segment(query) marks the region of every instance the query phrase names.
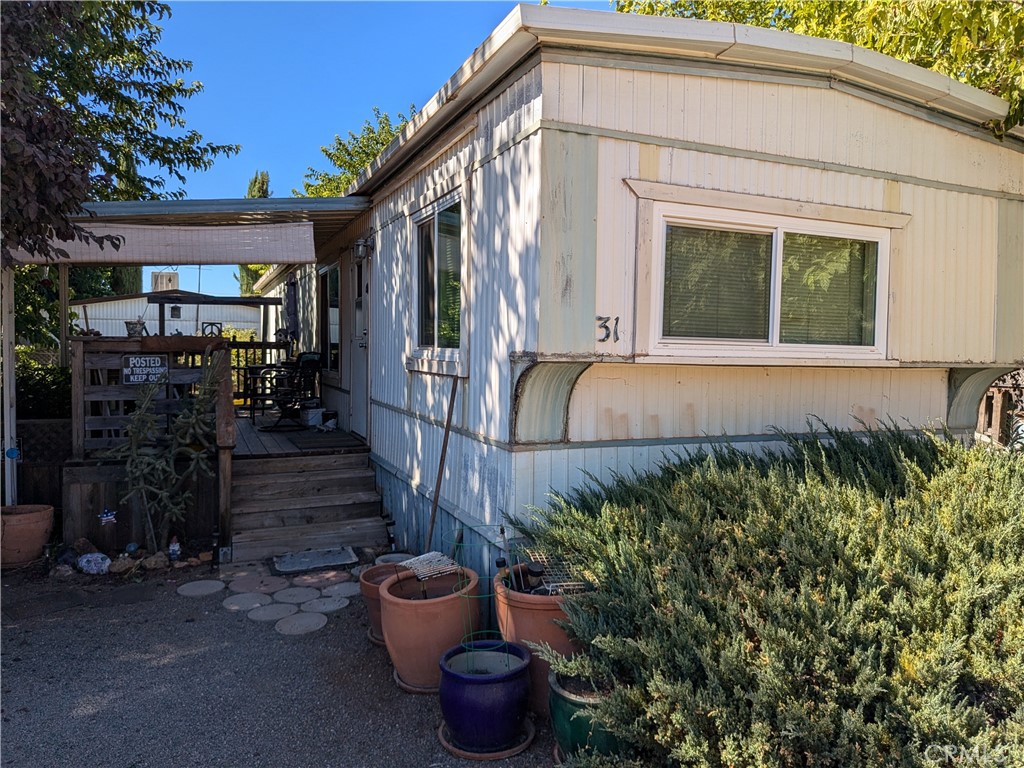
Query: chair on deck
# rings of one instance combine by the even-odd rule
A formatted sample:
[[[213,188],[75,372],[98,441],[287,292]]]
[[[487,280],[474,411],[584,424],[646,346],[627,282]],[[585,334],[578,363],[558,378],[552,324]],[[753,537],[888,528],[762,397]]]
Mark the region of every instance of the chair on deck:
[[[319,353],[315,352],[302,353],[293,361],[261,368],[254,376],[250,391],[250,416],[255,422],[255,410],[270,405],[278,411],[278,420],[271,425],[258,428],[267,431],[276,430],[303,429],[307,426],[301,420],[301,408],[315,406],[319,402],[321,362]]]

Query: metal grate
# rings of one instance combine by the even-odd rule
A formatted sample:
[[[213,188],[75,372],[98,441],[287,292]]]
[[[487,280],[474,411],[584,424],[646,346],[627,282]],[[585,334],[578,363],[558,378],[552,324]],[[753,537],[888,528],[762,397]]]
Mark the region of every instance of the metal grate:
[[[429,552],[424,554],[401,562],[401,566],[411,569],[419,582],[434,577],[456,572],[460,570],[460,566],[451,558],[439,552]]]
[[[574,579],[561,561],[549,557],[544,553],[528,548],[523,548],[529,560],[544,566],[544,574],[542,578],[542,589],[549,594],[571,594],[585,591],[589,588],[585,582]]]

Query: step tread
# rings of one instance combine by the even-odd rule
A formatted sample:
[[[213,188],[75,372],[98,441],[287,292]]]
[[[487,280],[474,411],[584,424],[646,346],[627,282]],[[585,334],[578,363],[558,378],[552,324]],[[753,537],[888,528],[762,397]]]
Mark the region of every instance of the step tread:
[[[248,498],[274,499],[305,498],[318,497],[365,491],[375,491],[375,476],[371,471],[362,474],[342,475],[330,477],[304,478],[264,478],[262,482],[239,485],[232,484],[231,501],[243,501]]]
[[[322,523],[287,526],[277,528],[242,531],[232,534],[233,541],[269,541],[300,532],[304,535],[313,536],[332,533],[350,528],[354,526],[371,525],[380,525],[382,531],[385,524],[383,519],[379,516],[367,517],[350,520]]]
[[[332,527],[309,531],[314,526],[299,526],[271,538],[264,536],[250,536],[240,533],[232,537],[232,560],[237,562],[314,549],[327,549],[348,546],[373,547],[386,545],[387,533],[383,519],[377,517],[353,521]]]
[[[369,464],[369,452],[333,455],[317,457],[310,456],[249,459],[235,459],[232,463],[233,477],[246,477],[297,472],[322,471],[353,468],[366,468]]]
[[[319,523],[342,522],[369,517],[379,517],[380,507],[380,498],[374,498],[362,502],[289,510],[263,510],[244,512],[233,511],[231,525],[233,531],[238,532],[265,529],[279,529],[289,527],[305,526]]]

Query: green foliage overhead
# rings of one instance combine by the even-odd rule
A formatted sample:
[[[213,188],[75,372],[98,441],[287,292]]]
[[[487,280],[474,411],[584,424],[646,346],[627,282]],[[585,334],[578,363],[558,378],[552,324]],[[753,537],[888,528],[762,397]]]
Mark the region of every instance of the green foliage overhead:
[[[170,181],[184,182],[184,170],[207,170],[217,156],[237,152],[238,146],[211,143],[185,125],[183,102],[203,90],[200,82],[187,83],[180,75],[190,70],[192,62],[168,57],[157,49],[162,30],[157,22],[170,15],[169,5],[150,1],[120,2],[108,0],[92,2],[5,2],[0,17],[2,28],[2,174],[3,263],[9,264],[13,250],[19,248],[51,259],[67,254],[50,241],[87,240],[117,246],[116,238],[96,238],[70,218],[82,214],[85,200],[181,198],[184,192],[167,188]]]
[[[393,123],[388,113],[374,106],[373,111],[376,125],[367,119],[358,135],[350,131],[347,140],[342,140],[340,136],[336,136],[332,145],[320,148],[333,167],[331,171],[318,171],[310,167],[305,177],[302,191],[293,190],[293,196],[330,197],[343,196],[346,190],[363,170],[399,135],[417,110],[411,104],[409,117],[399,113],[397,123]]]
[[[755,25],[852,43],[939,72],[996,95],[1010,103],[1007,119],[988,126],[998,134],[1024,122],[1024,0],[680,0],[619,0],[614,4],[619,12],[693,18]]]
[[[583,675],[611,687],[597,714],[644,765],[750,768],[936,766],[947,745],[961,755],[983,755],[991,765],[1024,765],[1024,455],[884,430],[864,439],[832,429],[829,440],[785,436],[791,449],[783,456],[752,456],[729,450],[674,461],[657,471],[564,495],[522,524],[538,545],[594,585],[594,590],[567,598],[570,631],[587,651],[570,662],[549,654],[560,673]]]

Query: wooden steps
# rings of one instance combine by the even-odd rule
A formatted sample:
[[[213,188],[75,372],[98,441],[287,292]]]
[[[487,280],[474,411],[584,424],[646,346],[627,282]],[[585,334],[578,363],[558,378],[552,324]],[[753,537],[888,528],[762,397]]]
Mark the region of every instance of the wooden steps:
[[[384,546],[388,540],[385,523],[380,515],[381,501],[375,487],[375,475],[368,462],[368,451],[350,451],[340,454],[318,455],[295,455],[271,458],[235,458],[232,469],[232,559],[237,562],[315,549],[329,549],[347,546]]]

